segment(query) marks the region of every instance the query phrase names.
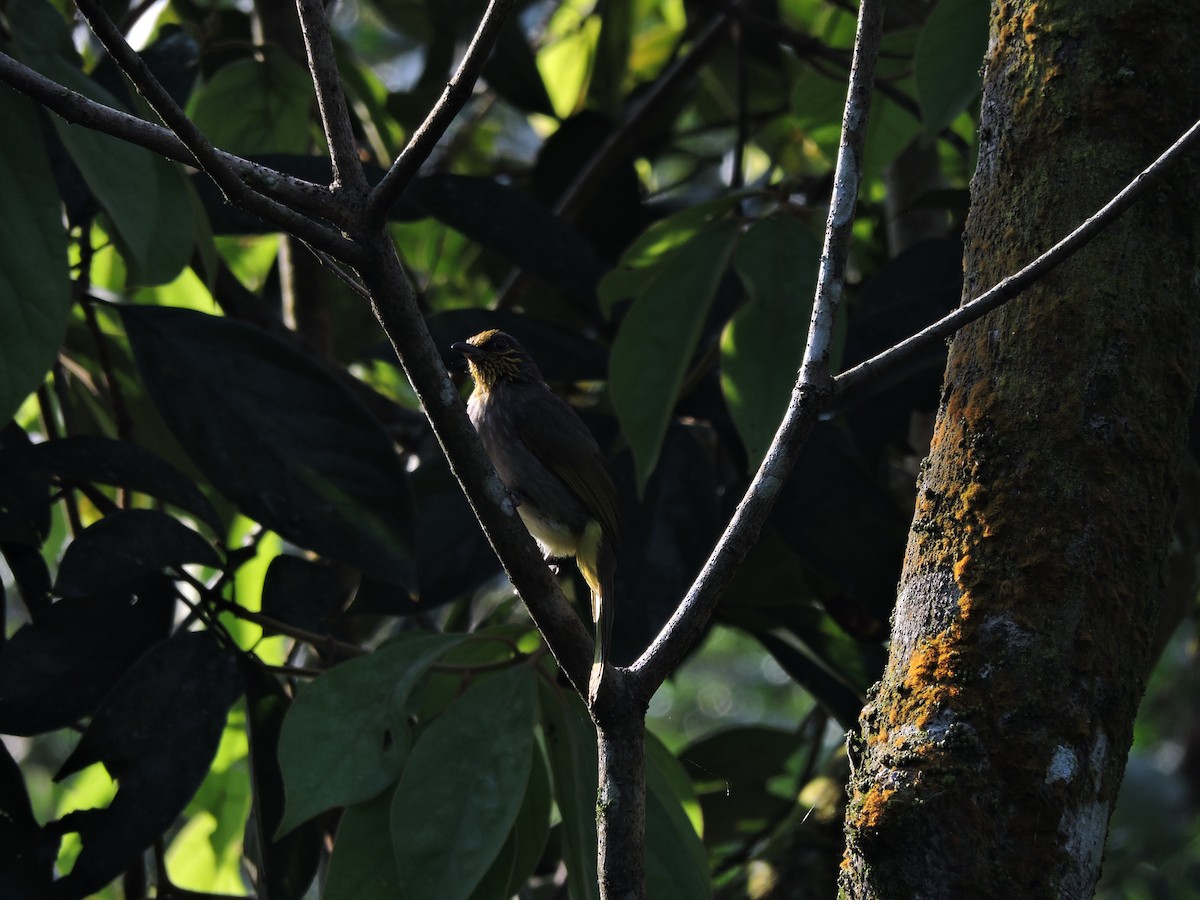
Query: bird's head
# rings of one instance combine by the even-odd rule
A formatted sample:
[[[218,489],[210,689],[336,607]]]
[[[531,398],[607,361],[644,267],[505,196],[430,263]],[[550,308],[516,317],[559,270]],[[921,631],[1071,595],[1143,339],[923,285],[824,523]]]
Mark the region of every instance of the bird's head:
[[[461,353],[465,356],[478,389],[489,391],[502,380],[517,382],[542,382],[542,375],[533,359],[516,339],[504,332],[492,329],[476,334],[466,341],[453,344],[451,349]]]

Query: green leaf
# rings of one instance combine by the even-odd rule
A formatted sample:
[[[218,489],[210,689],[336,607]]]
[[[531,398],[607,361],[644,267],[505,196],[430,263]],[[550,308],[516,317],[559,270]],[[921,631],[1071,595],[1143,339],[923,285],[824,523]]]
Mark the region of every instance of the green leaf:
[[[725,270],[736,239],[738,226],[733,219],[721,219],[675,250],[631,306],[614,341],[610,366],[610,390],[614,409],[633,452],[639,490],[643,488],[658,459],[666,429],[688,365],[691,361],[712,301]]]
[[[68,546],[59,568],[54,590],[62,597],[83,596],[127,584],[144,574],[187,563],[196,563],[216,568],[221,566],[220,556],[204,538],[169,515],[152,510],[131,509],[114,511],[88,527]]]
[[[413,513],[403,471],[389,438],[362,402],[326,369],[282,340],[245,324],[183,309],[123,306],[120,310],[141,377],[152,400],[180,443],[212,483],[251,517],[296,544],[351,564],[389,582],[407,585],[412,581]]]
[[[392,783],[404,765],[411,739],[407,708],[408,695],[431,663],[465,635],[429,634],[390,641],[368,656],[339,665],[301,690],[283,722],[279,744],[279,760],[286,788],[286,807],[276,837],[281,837],[302,822],[327,809],[368,800]]]
[[[253,57],[238,60],[223,67],[194,94],[189,109],[194,122],[214,144],[230,152],[245,156],[266,153],[306,153],[309,149],[314,93],[309,75],[276,48],[267,46]]]
[[[40,385],[65,335],[70,308],[70,289],[66,241],[58,192],[49,165],[33,103],[4,86],[0,86],[0,117],[10,137],[0,142],[0,235],[0,422],[7,422],[28,395]]]
[[[647,796],[646,801],[646,882],[647,896],[660,900],[702,900],[712,896],[707,856],[699,835],[682,804],[688,804],[698,813],[698,802],[689,780],[680,763],[658,739],[647,732],[646,749]]]
[[[989,5],[985,0],[941,0],[930,14],[919,36],[913,60],[916,92],[927,137],[933,137],[956,118],[981,91],[981,68],[988,41]]]
[[[802,358],[820,257],[820,244],[806,227],[787,215],[774,215],[752,226],[739,243],[734,264],[750,299],[727,325],[721,340],[721,384],[729,409],[747,451],[749,471],[756,471],[786,411]]]
[[[567,887],[569,900],[598,900],[596,811],[597,793],[597,769],[596,732],[579,698],[573,694],[539,683],[539,707],[556,800],[561,815],[560,832],[563,860],[568,872]]]
[[[146,150],[110,136],[69,123],[53,114],[49,120],[87,185],[113,222],[122,250],[135,277],[154,279],[154,284],[173,279],[190,257],[193,234],[189,215],[180,213],[187,205],[186,182],[179,168]],[[22,60],[42,74],[87,97],[112,108],[123,109],[119,101],[82,72],[67,24],[58,12],[42,0],[13,0],[8,6],[9,21],[15,24],[13,37]]]
[[[391,817],[392,791],[383,791],[370,800],[347,807],[339,825],[321,900],[395,900],[402,897],[399,874],[391,849],[390,821]]]
[[[431,723],[415,746],[396,789],[392,809],[392,843],[403,889],[402,896],[455,900],[468,898],[498,854],[515,820],[525,793],[532,759],[536,680],[532,666],[518,665],[473,686]]]

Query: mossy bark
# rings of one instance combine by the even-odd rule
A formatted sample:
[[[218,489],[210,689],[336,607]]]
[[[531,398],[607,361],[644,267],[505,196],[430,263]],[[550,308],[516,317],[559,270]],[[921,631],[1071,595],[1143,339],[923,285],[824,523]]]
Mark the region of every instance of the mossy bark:
[[[889,664],[850,742],[852,770],[841,891],[851,898],[1090,898],[1099,875],[1104,839],[1130,744],[1134,717],[1150,667],[1183,446],[1200,364],[1200,293],[1197,165],[1185,166],[1087,248],[1019,299],[959,333],[952,343],[933,443],[923,470],[896,608]],[[994,3],[982,111],[980,160],[973,184],[964,263],[968,298],[1010,274],[1081,222],[1177,137],[1198,115],[1200,21],[1166,0],[1002,0]]]

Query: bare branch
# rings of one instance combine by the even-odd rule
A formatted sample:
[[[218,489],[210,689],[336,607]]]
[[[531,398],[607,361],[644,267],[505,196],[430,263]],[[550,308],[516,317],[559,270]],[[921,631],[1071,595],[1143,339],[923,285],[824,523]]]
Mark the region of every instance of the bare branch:
[[[365,198],[368,189],[363,167],[359,157],[324,5],[320,0],[297,0],[297,8],[322,122],[331,156],[334,178],[333,189],[336,194],[344,187],[356,198]],[[359,207],[362,199],[358,199],[351,204],[356,211]]]
[[[928,327],[875,356],[838,375],[833,381],[837,395],[842,395],[893,369],[936,341],[947,338],[961,328],[1016,297],[1078,251],[1121,215],[1141,194],[1160,181],[1167,171],[1200,141],[1200,121],[1197,121],[1169,148],[1099,210],[1068,235],[1016,273],[1005,278],[990,289]]]
[[[385,176],[371,193],[366,214],[366,226],[375,228],[385,220],[388,209],[395,203],[472,94],[473,88],[516,0],[491,0],[458,68],[429,114],[412,136]]]
[[[109,54],[162,120],[190,150],[200,167],[218,186],[230,201],[265,220],[351,264],[361,258],[361,249],[337,232],[284,205],[251,190],[225,162],[210,143],[157,80],[143,60],[131,47],[105,12],[99,0],[77,0],[78,7]]]
[[[687,596],[647,651],[630,668],[648,694],[664,680],[700,636],[723,591],[757,539],[763,525],[802,448],[829,393],[828,361],[831,326],[840,296],[852,227],[867,119],[882,28],[882,0],[863,0],[860,6],[854,53],[825,242],[804,362],[786,414],[764,460],[731,521]]]
[[[7,54],[0,52],[0,80],[69,122],[118,138],[189,166],[200,168],[195,156],[173,132],[162,126],[90,99],[40,74]],[[253,189],[305,212],[335,222],[339,207],[326,187],[285,174],[218,149],[214,152]]]

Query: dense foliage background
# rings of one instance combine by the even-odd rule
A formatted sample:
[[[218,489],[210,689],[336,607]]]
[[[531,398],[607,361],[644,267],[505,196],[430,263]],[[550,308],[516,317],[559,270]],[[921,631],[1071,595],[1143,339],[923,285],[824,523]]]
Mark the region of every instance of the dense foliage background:
[[[364,299],[302,247],[227,206],[209,181],[147,151],[69,124],[0,86],[0,347],[0,542],[4,595],[0,653],[0,896],[139,896],[154,889],[271,896],[475,898],[593,896],[595,752],[586,713],[566,688],[485,543]],[[602,440],[621,488],[623,536],[618,578],[617,661],[632,660],[667,618],[709,551],[775,431],[802,353],[845,91],[855,11],[837,0],[719,3],[668,0],[520,4],[464,113],[394,212],[392,232],[450,367],[449,344],[490,326],[515,333]],[[760,544],[726,596],[709,639],[651,704],[647,879],[650,898],[832,896],[839,858],[846,763],[840,743],[883,663],[887,624],[943,359],[931,352],[898,377],[853,396],[817,429]],[[876,353],[956,305],[987,7],[982,0],[892,3],[872,115],[837,369]],[[293,10],[286,4],[169,2],[107,5],[154,70],[216,146],[322,183],[329,171]],[[1195,680],[1190,624],[1170,641],[1144,713],[1109,847],[1104,896],[1200,896],[1200,837],[1193,820],[1197,729],[1189,688]],[[347,0],[332,8],[343,74],[364,158],[379,176],[435,101],[484,8],[477,0]],[[86,96],[145,115],[146,109],[63,3],[0,2],[0,50]],[[1193,607],[1194,580],[1182,575],[1172,626]],[[1180,570],[1195,560],[1181,523]]]

